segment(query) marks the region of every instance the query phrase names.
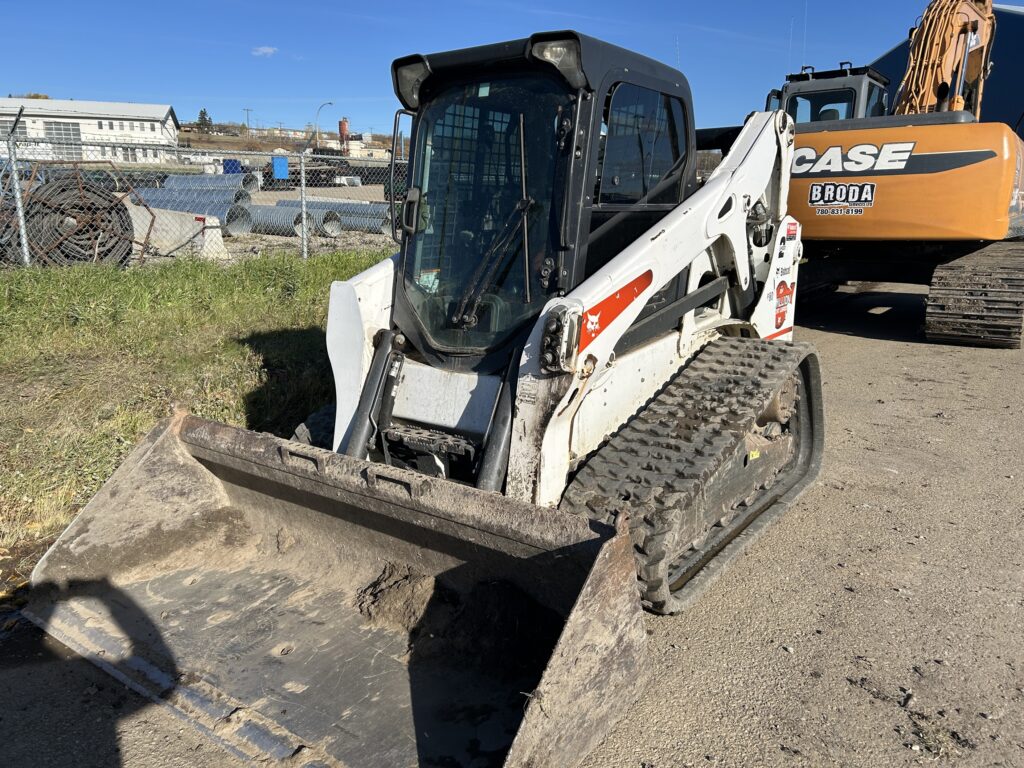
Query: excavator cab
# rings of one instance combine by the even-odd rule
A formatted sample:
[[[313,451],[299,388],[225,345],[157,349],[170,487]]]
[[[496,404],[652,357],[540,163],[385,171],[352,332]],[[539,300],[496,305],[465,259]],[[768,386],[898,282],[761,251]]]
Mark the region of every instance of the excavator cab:
[[[800,73],[788,75],[782,91],[774,90],[768,96],[768,108],[783,108],[797,124],[824,123],[854,119],[882,117],[888,113],[888,78],[870,67],[853,67],[850,62],[841,62],[838,69],[818,72],[811,66],[803,66]]]

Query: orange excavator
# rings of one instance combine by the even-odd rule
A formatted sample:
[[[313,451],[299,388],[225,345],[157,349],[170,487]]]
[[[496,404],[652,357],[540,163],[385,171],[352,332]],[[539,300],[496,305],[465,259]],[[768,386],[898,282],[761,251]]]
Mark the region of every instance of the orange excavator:
[[[982,99],[997,28],[991,0],[933,0],[912,32],[908,65],[891,106],[887,98],[888,79],[870,67],[856,68],[844,61],[837,70],[818,72],[809,67],[788,77],[783,90],[770,93],[769,102],[786,109],[798,124],[790,194],[792,213],[802,222],[807,262],[801,270],[803,290],[848,281],[891,281],[930,285],[925,330],[930,340],[977,345],[1020,348],[1024,321],[1024,145],[1010,126],[981,122]]]

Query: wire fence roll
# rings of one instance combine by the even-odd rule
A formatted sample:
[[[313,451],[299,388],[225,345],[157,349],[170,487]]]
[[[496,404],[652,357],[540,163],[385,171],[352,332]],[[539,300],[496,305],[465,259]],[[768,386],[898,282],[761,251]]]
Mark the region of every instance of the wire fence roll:
[[[18,237],[18,225],[13,201],[5,196],[0,202],[0,264],[16,264],[20,257],[18,250],[19,246]]]
[[[91,245],[90,257],[143,262],[152,259],[193,257],[208,260],[233,260],[264,252],[292,252],[306,256],[352,248],[393,249],[389,213],[392,207],[391,176],[400,184],[407,174],[404,157],[391,169],[382,136],[361,135],[342,147],[308,147],[308,142],[282,135],[242,137],[229,133],[182,136],[177,141],[146,135],[144,140],[115,140],[109,125],[68,117],[79,124],[82,140],[55,141],[30,121],[23,136],[0,142],[0,261],[6,266],[69,263],[84,258]],[[13,187],[17,186],[25,210],[46,184],[64,183],[87,191],[77,210],[68,213],[60,231],[55,230],[56,214],[51,210],[30,229],[20,223]],[[107,209],[105,224],[94,214]],[[298,215],[305,200],[305,224]]]
[[[251,193],[259,190],[259,180],[255,173],[247,172],[242,173],[208,174],[177,174],[167,175],[162,186],[167,189],[240,188]]]
[[[134,238],[134,228],[123,198],[79,178],[70,177],[45,183],[35,188],[29,196],[25,208],[25,225],[33,261],[58,265],[88,262],[95,262],[125,265],[131,257]]]

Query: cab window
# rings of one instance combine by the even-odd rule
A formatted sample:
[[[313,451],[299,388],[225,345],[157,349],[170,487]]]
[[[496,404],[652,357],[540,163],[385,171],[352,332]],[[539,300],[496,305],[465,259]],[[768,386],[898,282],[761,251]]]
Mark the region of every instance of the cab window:
[[[886,109],[884,97],[885,91],[881,86],[873,84],[869,86],[868,98],[865,111],[865,117],[879,117],[885,115]]]
[[[600,130],[596,180],[587,249],[585,276],[591,275],[671,211],[683,198],[688,145],[687,118],[683,102],[676,97],[628,83],[619,83],[611,89],[605,102]]]
[[[600,171],[594,196],[599,205],[627,205],[674,204],[679,202],[686,149],[686,132],[682,102],[677,98],[629,83],[621,83],[615,87],[607,104],[600,136],[602,156],[598,165]]]
[[[855,105],[856,95],[853,89],[838,89],[834,90],[793,94],[787,102],[787,111],[797,123],[809,123],[836,120],[845,120],[855,117]]]

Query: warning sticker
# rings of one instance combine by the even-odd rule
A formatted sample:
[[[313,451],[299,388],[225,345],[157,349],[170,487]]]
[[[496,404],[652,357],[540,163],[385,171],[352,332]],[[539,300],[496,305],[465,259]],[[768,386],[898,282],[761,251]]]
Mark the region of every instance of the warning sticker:
[[[776,329],[781,329],[786,322],[791,304],[792,305],[795,289],[795,284],[791,285],[785,281],[781,281],[777,283],[775,292],[776,296],[776,308],[775,325]]]

